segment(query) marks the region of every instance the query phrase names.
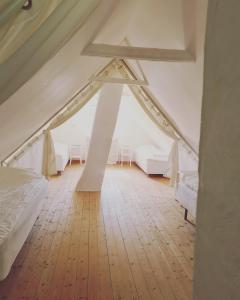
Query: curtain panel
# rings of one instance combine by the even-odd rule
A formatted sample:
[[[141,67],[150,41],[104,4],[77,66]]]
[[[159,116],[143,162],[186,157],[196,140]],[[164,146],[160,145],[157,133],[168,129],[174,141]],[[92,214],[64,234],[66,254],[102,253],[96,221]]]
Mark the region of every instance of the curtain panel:
[[[47,0],[35,1],[33,0],[33,4],[30,10],[26,11],[21,9],[22,6],[26,0],[19,0],[15,1],[11,0],[11,7],[7,5],[7,8],[0,8],[1,13],[0,14],[0,63],[3,63],[13,55],[41,26],[63,0]],[[10,8],[11,8],[12,13],[9,12]]]
[[[38,71],[72,36],[85,22],[87,18],[99,4],[99,0],[38,0],[34,2],[31,9],[26,11],[22,10],[17,15],[12,18],[12,14],[8,14],[8,17],[5,17],[6,9],[11,7],[10,2],[23,4],[20,0],[8,0],[0,16],[5,20],[0,28],[1,39],[4,41],[3,53],[0,52],[0,61],[2,61],[0,72],[0,104],[6,100],[10,96]],[[10,49],[10,56],[6,53]],[[34,16],[31,18],[31,13]]]
[[[4,25],[5,24],[13,18],[20,12],[22,7],[26,1],[27,0],[1,0],[0,5],[0,26]]]

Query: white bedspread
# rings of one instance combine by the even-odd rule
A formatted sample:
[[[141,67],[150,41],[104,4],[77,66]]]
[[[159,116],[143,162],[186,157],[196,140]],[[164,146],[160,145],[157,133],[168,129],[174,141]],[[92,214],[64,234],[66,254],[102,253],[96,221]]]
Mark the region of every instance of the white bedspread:
[[[24,211],[28,205],[29,205],[33,198],[41,192],[43,187],[46,184],[41,175],[37,175],[31,171],[27,171],[20,169],[4,168],[0,168],[0,246],[4,240],[14,228],[15,225],[19,220],[24,213]]]
[[[34,171],[13,168],[5,167],[1,167],[0,170],[0,279],[4,278],[9,271],[12,263],[25,240],[34,222],[40,211],[43,202],[47,196],[47,181],[44,177],[33,172]],[[17,236],[15,232],[19,233]]]
[[[168,161],[169,157],[169,155],[165,153],[160,151],[159,149],[152,145],[145,145],[138,147],[135,151],[135,155],[138,155],[142,157],[142,158],[155,160],[156,161]]]
[[[167,174],[169,167],[169,155],[163,152],[154,146],[152,145],[144,145],[135,149],[135,153],[134,158],[137,165],[147,174]]]
[[[56,157],[56,170],[63,172],[69,160],[69,146],[67,144],[56,142],[54,142],[55,153]]]

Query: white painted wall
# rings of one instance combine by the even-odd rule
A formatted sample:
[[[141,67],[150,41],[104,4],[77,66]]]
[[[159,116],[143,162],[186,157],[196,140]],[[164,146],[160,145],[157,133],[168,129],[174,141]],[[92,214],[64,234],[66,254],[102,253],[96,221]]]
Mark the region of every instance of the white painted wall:
[[[40,174],[42,174],[43,168],[43,155],[44,139],[43,134],[38,140],[31,145],[24,149],[24,153],[23,153],[17,157],[17,158],[10,161],[9,166],[19,168],[27,169],[31,169]]]
[[[138,103],[130,91],[128,87],[125,87],[124,93],[120,108],[116,129],[114,135],[115,139],[119,140],[120,146],[125,144],[129,145],[134,149],[141,145],[148,144],[152,144],[158,147],[162,152],[169,153],[172,145],[172,140],[165,135],[149,118]]]
[[[99,92],[76,114],[62,125],[52,131],[52,136],[54,140],[58,142],[63,143],[70,145],[79,144],[83,145],[89,142],[91,135],[95,114],[99,96]]]
[[[240,2],[236,0],[210,0],[209,5],[205,56],[205,67],[200,150],[200,186],[197,211],[197,231],[194,280],[194,300],[240,300],[240,180],[240,164],[239,160],[240,152],[240,65],[239,61],[240,45],[239,35],[240,21],[239,15],[240,9]]]

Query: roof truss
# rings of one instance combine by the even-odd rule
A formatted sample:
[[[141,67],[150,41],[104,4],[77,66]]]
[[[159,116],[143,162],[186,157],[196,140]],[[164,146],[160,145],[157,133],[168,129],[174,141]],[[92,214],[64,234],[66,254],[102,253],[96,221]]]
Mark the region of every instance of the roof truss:
[[[91,76],[89,80],[92,82],[94,81],[98,81],[104,83],[108,83],[123,84],[132,85],[145,86],[149,85],[147,84],[149,83],[144,80],[136,80],[132,79],[118,78],[111,77],[99,76]]]

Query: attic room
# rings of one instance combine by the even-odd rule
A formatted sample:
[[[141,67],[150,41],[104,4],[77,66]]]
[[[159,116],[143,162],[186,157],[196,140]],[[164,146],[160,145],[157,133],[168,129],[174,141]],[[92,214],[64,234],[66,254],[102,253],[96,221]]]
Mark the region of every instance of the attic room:
[[[240,45],[237,34],[240,6],[239,1],[175,0],[2,0],[0,4],[0,269],[0,300],[31,299],[75,299],[214,300],[239,299],[240,275],[239,232],[240,224],[239,183],[239,156],[240,150],[239,127],[239,68],[238,60]]]
[[[151,168],[151,174],[163,174],[169,167],[169,156],[172,146],[172,142],[150,119],[141,108],[128,88],[124,86],[123,90],[117,120],[113,135],[109,154],[107,164],[112,165],[119,163],[123,166],[123,164],[132,165],[137,160],[135,158],[137,153],[141,154],[146,150],[147,154],[150,152],[165,156],[167,158],[162,163],[166,165],[166,169],[153,171]],[[56,153],[58,161],[57,171],[63,172],[68,162],[74,161],[78,161],[80,165],[86,162],[90,138],[94,121],[94,118],[100,94],[98,92],[82,109],[60,126],[52,130],[52,134]],[[62,160],[62,156],[67,158]],[[141,161],[138,162],[141,166]]]

